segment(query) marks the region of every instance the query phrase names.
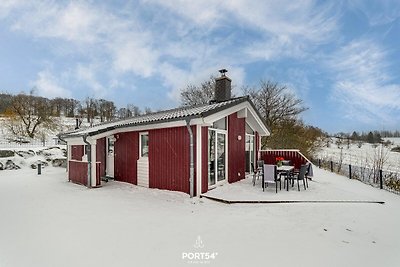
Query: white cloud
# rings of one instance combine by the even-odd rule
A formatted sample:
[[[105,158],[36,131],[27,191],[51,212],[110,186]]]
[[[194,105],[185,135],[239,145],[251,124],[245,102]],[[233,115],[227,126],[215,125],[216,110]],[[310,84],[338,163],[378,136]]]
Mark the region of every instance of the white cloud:
[[[352,7],[357,10],[361,11],[367,17],[369,22],[372,26],[385,24],[394,22],[396,19],[400,18],[400,2],[397,0],[372,1],[358,0],[350,0],[349,2]]]
[[[400,105],[398,99],[400,99],[400,86],[393,82],[393,78],[390,73],[390,65],[388,61],[388,54],[385,50],[372,40],[363,39],[354,41],[343,47],[336,53],[332,57],[329,64],[333,71],[335,81],[332,97],[334,100],[341,104],[341,110],[347,118],[354,119],[367,123],[379,121],[390,124],[399,121]]]
[[[103,85],[97,80],[96,75],[97,69],[96,71],[96,66],[90,66],[78,65],[76,69],[76,78],[80,81],[84,82],[88,87],[88,88],[92,90],[95,95],[96,93],[96,97],[104,97],[106,91]]]
[[[59,85],[57,79],[47,70],[43,70],[38,73],[37,78],[35,81],[31,82],[31,85],[37,89],[39,95],[50,98],[61,97],[67,97],[65,98],[71,97],[71,91],[68,90],[64,88]]]

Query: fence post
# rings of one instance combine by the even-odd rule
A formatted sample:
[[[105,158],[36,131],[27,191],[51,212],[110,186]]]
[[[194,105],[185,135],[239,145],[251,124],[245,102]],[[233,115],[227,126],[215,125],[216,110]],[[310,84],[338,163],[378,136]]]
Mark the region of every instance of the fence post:
[[[318,167],[321,168],[321,159],[318,159]]]
[[[349,179],[352,179],[352,167],[350,163],[349,166]]]
[[[330,164],[331,172],[333,172],[333,161],[331,159]]]
[[[42,165],[41,163],[38,163],[37,166],[38,175],[41,175],[41,171]]]
[[[380,185],[380,189],[383,189],[383,171],[381,170],[379,170]]]

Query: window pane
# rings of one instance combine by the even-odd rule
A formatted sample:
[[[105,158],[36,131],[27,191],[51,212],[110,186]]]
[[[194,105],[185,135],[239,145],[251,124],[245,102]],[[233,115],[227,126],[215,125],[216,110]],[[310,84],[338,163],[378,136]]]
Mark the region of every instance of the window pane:
[[[148,135],[146,134],[142,135],[141,136],[141,157],[148,157]]]
[[[213,124],[213,128],[218,129],[226,130],[226,118],[223,118],[219,120],[214,122]]]

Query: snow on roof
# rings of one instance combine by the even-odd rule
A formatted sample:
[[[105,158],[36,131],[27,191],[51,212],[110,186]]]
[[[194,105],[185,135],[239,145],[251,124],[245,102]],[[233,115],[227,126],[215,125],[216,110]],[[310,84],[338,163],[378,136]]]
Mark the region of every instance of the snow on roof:
[[[247,101],[251,102],[247,96],[235,98],[222,102],[213,103],[194,106],[182,107],[158,112],[124,119],[110,122],[101,123],[88,128],[76,130],[60,134],[63,138],[67,137],[82,136],[86,134],[91,135],[94,133],[98,133],[103,132],[117,128],[119,128],[163,122],[182,120],[189,118],[205,117],[225,109]]]

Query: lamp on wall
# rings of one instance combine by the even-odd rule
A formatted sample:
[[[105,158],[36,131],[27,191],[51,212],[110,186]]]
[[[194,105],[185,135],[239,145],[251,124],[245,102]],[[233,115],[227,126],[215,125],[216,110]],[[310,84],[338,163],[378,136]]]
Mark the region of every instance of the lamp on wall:
[[[237,138],[239,141],[242,140],[242,136],[240,135],[239,134]]]

